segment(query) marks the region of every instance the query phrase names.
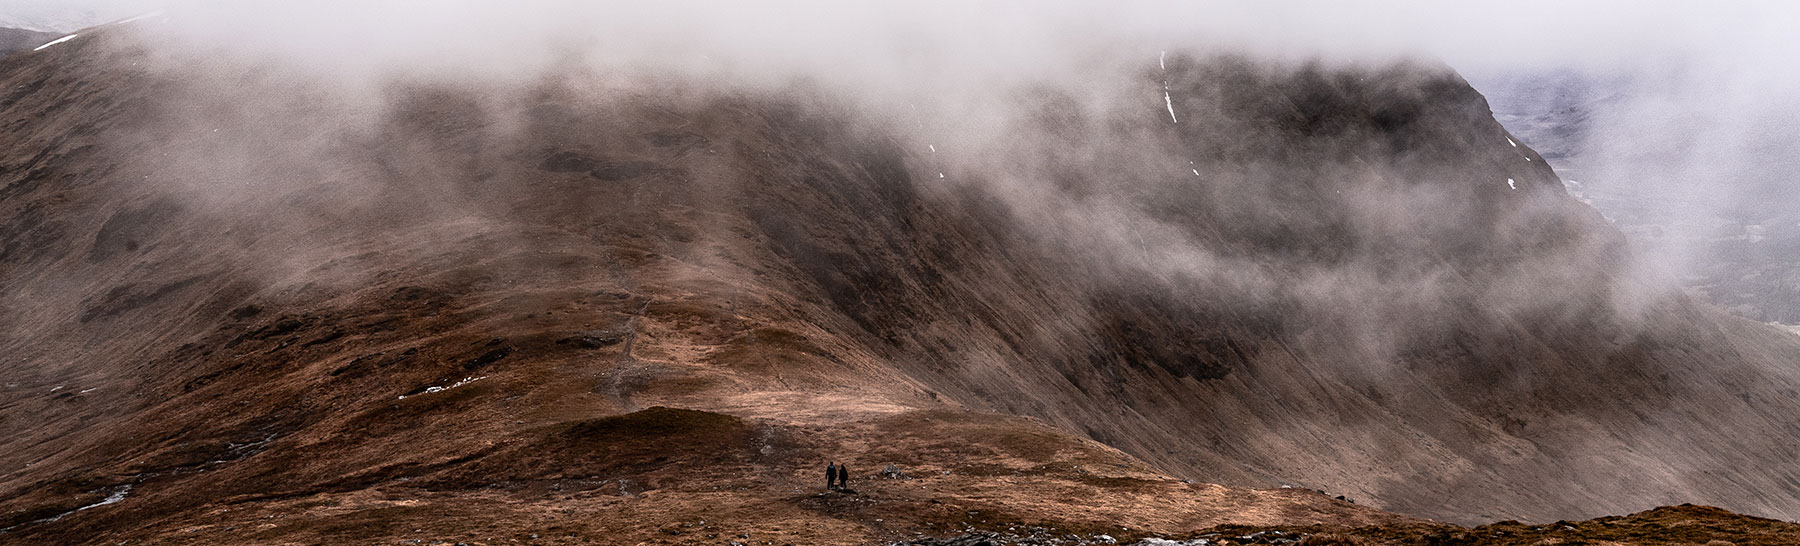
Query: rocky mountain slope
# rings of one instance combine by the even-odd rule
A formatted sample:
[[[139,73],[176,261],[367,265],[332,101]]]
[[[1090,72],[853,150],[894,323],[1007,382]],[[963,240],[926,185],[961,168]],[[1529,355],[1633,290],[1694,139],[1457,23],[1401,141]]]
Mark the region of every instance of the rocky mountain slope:
[[[1418,64],[1327,66],[1194,51],[1132,66],[1125,94],[1154,100],[1096,103],[1054,86],[1024,90],[1001,147],[943,152],[923,131],[821,88],[714,87],[573,69],[526,82],[396,81],[370,100],[296,73],[151,51],[122,27],[1,61],[0,313],[0,542],[280,543],[461,537],[487,543],[778,540],[800,543],[866,543],[1005,523],[1092,533],[1118,526],[1173,534],[1214,525],[1405,524],[1414,516],[1464,522],[1577,518],[1690,501],[1791,519],[1800,485],[1788,460],[1800,436],[1794,370],[1800,339],[1631,279],[1620,236],[1490,117],[1484,100],[1446,67]],[[816,476],[831,459],[854,467],[858,495],[822,494]]]

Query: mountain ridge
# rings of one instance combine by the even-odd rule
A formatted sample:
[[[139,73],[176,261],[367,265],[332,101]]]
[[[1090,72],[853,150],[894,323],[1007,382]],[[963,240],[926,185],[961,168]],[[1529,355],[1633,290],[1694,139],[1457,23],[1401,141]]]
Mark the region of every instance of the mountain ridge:
[[[1407,63],[1373,67],[1270,64],[1237,55],[1176,54],[1129,86],[1166,101],[1087,110],[1053,89],[1036,95],[1011,130],[1019,141],[987,160],[1022,167],[1041,185],[1015,192],[985,163],[935,164],[934,153],[818,91],[623,89],[600,74],[565,74],[518,88],[426,83],[395,86],[374,115],[282,74],[207,63],[144,63],[146,49],[123,31],[105,31],[4,62],[4,240],[6,420],[5,527],[67,538],[80,518],[106,518],[107,539],[192,528],[218,540],[251,523],[205,523],[233,505],[316,522],[387,509],[410,523],[462,504],[495,507],[498,527],[547,524],[535,514],[574,502],[586,517],[623,522],[635,499],[656,498],[655,517],[694,513],[686,498],[820,513],[811,497],[711,497],[709,480],[768,495],[805,485],[837,448],[863,472],[913,455],[881,448],[899,422],[967,415],[975,432],[937,431],[968,444],[901,466],[951,470],[933,496],[881,501],[908,506],[983,501],[1076,526],[1129,516],[1169,525],[1404,522],[1409,519],[1330,499],[1448,521],[1569,518],[1698,500],[1756,514],[1788,515],[1795,478],[1754,464],[1779,460],[1795,441],[1792,362],[1800,340],[1629,280],[1619,234],[1566,194],[1544,161],[1494,122],[1482,97],[1446,68]],[[721,475],[680,476],[648,454],[632,468],[589,467],[628,447],[558,430],[611,431],[654,407],[723,415],[736,450],[714,453]],[[1100,498],[1142,500],[1144,486],[1196,499],[1168,516],[1081,505],[1071,483]],[[277,526],[255,537],[403,536],[403,524],[382,520],[338,529]],[[887,535],[876,514],[834,507],[818,518],[859,542]],[[1290,484],[1327,495],[1181,484],[1164,474],[1240,486]],[[32,523],[129,487],[127,497],[60,522]],[[1220,498],[1241,498],[1271,511],[1194,515]],[[1060,504],[999,491],[1017,474]],[[1069,465],[1098,461],[1130,471],[1098,480]],[[761,433],[804,439],[764,454]],[[602,536],[656,536],[641,525]],[[573,455],[532,460],[529,449]]]

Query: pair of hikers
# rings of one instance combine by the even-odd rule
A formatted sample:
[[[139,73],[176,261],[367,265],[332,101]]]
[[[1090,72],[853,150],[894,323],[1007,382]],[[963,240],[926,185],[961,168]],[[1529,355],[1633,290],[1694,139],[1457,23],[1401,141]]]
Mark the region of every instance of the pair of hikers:
[[[847,469],[847,465],[837,465],[833,460],[828,466],[826,471],[827,477],[827,488],[833,490],[848,490],[848,484],[849,474]]]

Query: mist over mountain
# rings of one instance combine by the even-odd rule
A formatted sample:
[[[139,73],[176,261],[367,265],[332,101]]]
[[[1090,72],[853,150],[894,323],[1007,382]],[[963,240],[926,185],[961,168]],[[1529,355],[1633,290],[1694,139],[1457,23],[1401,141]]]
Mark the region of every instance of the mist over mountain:
[[[520,14],[487,21],[487,35],[461,43],[461,14],[434,14],[387,34],[363,32],[406,7],[382,6],[366,20],[311,27],[304,8],[259,22],[230,11],[168,12],[87,29],[49,47],[0,59],[0,126],[0,543],[325,543],[438,539],[479,543],[891,542],[982,530],[1085,540],[1195,532],[1219,524],[1428,529],[1515,519],[1544,524],[1695,502],[1769,518],[1799,518],[1800,337],[1702,302],[1662,275],[1603,202],[1585,203],[1555,168],[1586,152],[1581,112],[1607,99],[1607,82],[1536,81],[1568,123],[1502,114],[1446,63],[1379,43],[1332,55],[1270,46],[1275,41],[1106,34],[1065,40],[1080,19],[1044,19],[983,35],[957,32],[997,7],[969,7],[958,24],[929,11],[883,10],[671,38],[686,22],[654,8],[572,34]],[[853,492],[824,492],[816,476],[829,463],[854,467]],[[724,9],[753,22],[769,17],[752,7]],[[1701,514],[1683,507],[1633,521]],[[817,26],[830,37],[776,35]]]
[[[1601,210],[1668,274],[1709,301],[1754,320],[1787,324],[1800,323],[1800,273],[1794,266],[1800,242],[1800,218],[1792,211],[1799,177],[1791,112],[1780,103],[1746,105],[1748,119],[1735,120],[1706,109],[1678,105],[1715,103],[1718,92],[1686,81],[1697,76],[1651,72],[1602,74],[1572,69],[1541,73],[1522,72],[1498,75],[1480,85],[1494,100],[1497,119],[1542,151],[1577,196]],[[1721,138],[1734,143],[1728,147],[1715,144]]]
[[[21,51],[27,51],[56,38],[56,34],[13,28],[0,28],[0,57]]]

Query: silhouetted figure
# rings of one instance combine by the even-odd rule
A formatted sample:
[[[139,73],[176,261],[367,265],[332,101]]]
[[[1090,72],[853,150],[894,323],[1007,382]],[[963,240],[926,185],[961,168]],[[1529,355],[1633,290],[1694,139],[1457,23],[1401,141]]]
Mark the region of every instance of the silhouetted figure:
[[[849,474],[847,469],[847,465],[839,465],[837,469],[837,480],[839,489],[844,490],[848,490],[848,484]]]
[[[837,487],[836,481],[838,468],[834,461],[828,464],[826,475],[827,473],[827,486],[828,490],[835,490]]]

